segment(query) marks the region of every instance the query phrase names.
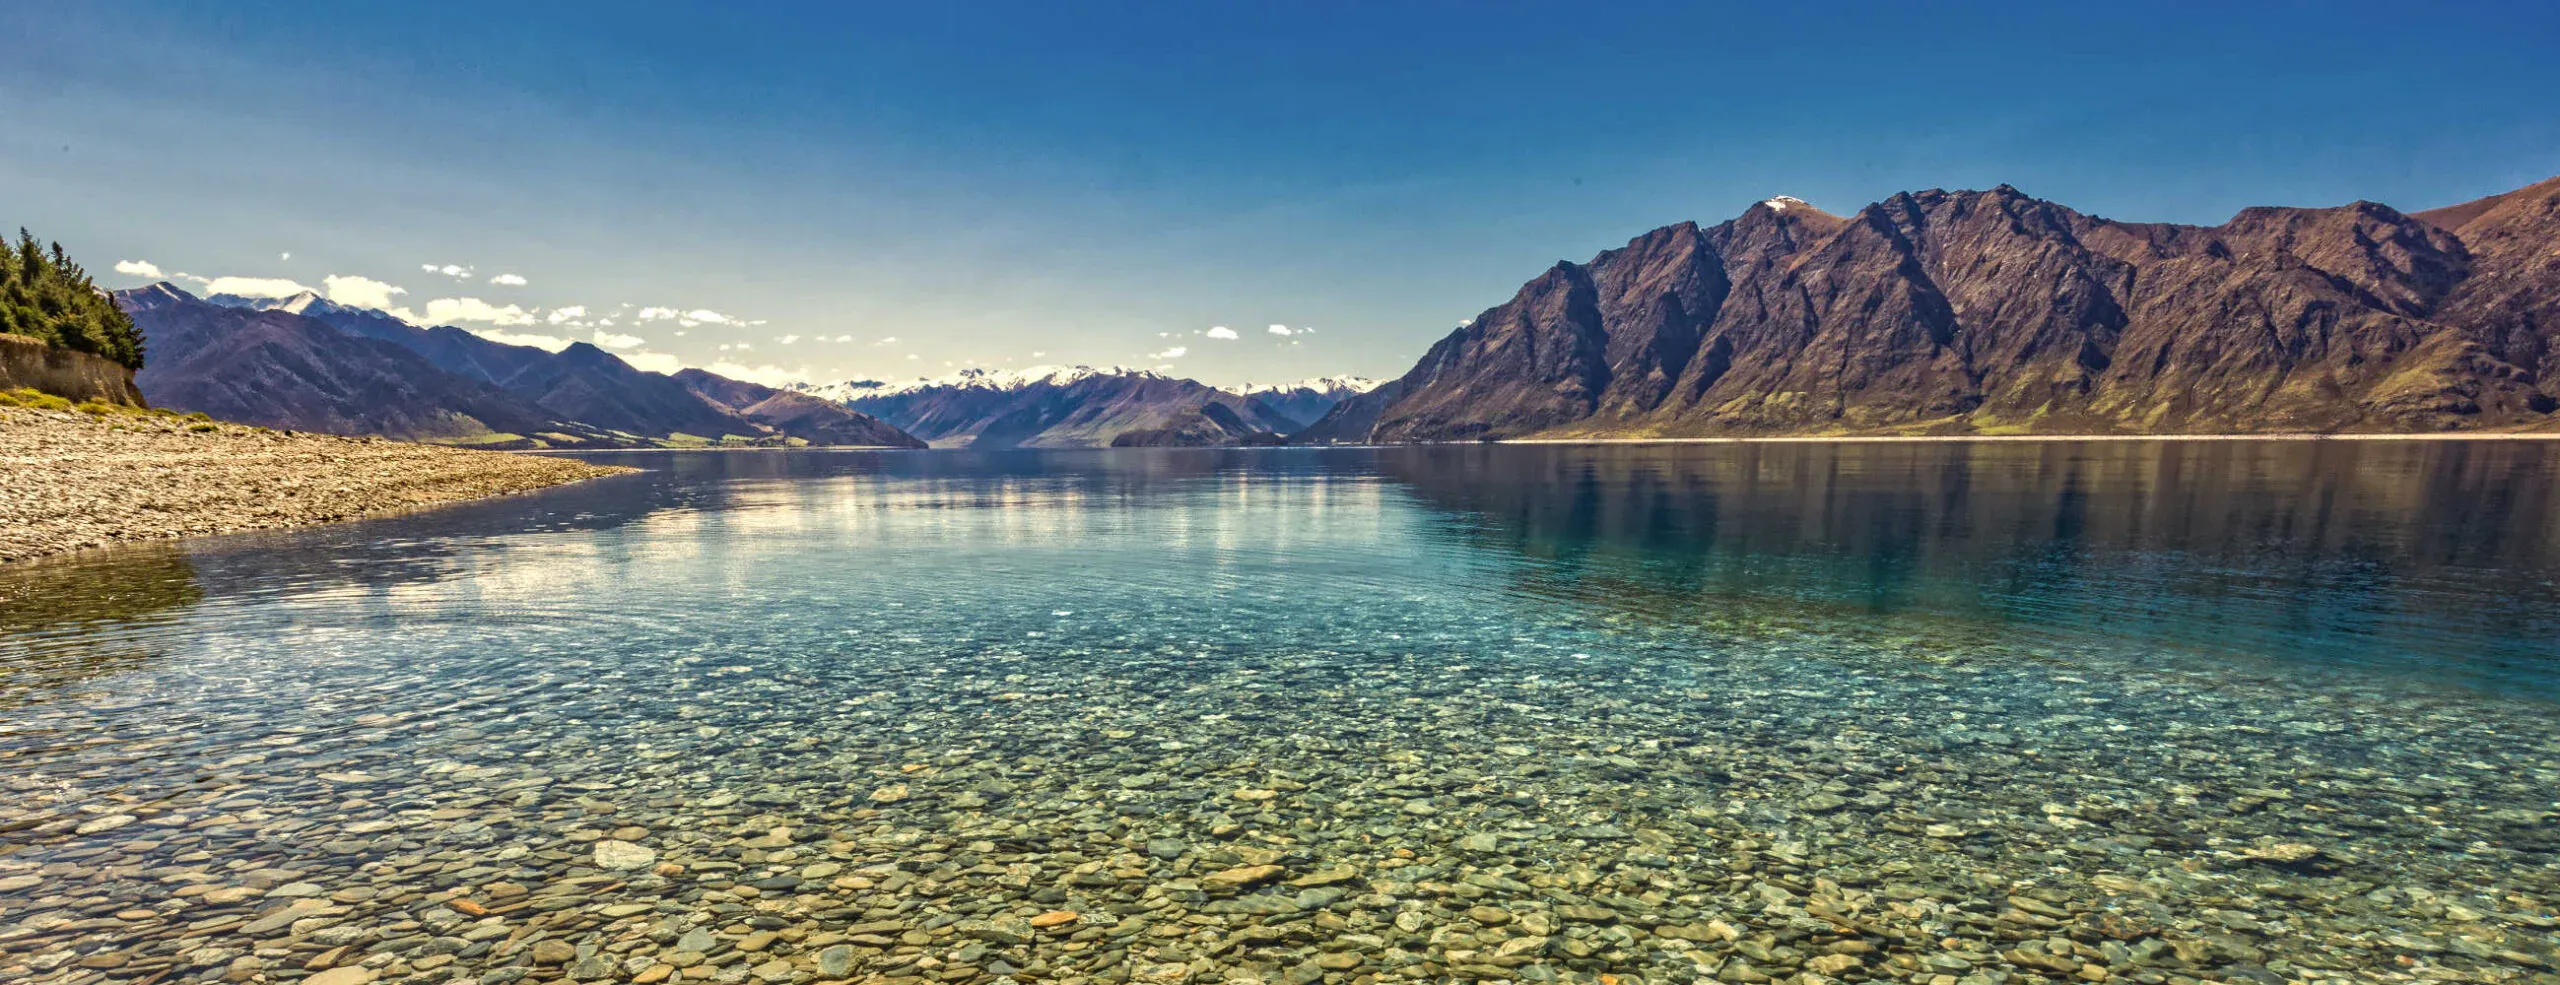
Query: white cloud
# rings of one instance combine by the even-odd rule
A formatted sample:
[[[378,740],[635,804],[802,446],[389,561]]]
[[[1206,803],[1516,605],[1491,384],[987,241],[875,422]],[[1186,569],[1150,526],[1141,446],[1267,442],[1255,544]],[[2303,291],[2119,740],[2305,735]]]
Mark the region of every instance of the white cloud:
[[[705,368],[710,372],[733,379],[756,383],[768,386],[779,387],[805,380],[810,376],[805,369],[795,370],[769,365],[750,366],[722,359]]]
[[[510,345],[528,346],[554,352],[567,348],[573,340],[550,335],[510,332],[499,329],[473,329],[473,334],[488,340]]]
[[[478,298],[435,298],[427,303],[427,318],[436,323],[464,322],[485,322],[500,326],[534,325],[535,316],[516,305],[494,306]]]
[[[723,343],[718,346],[719,351],[752,351],[752,345],[748,343],[740,342],[738,343]]]
[[[116,272],[131,276],[154,278],[163,278],[164,274],[155,264],[145,261],[126,260],[117,262],[113,267]]]
[[[1287,336],[1295,334],[1288,326],[1280,324],[1269,325],[1267,330],[1269,334],[1283,336]]]
[[[839,343],[848,343],[854,340],[850,334],[841,334],[834,337],[831,341]]]
[[[472,273],[472,268],[459,265],[438,265],[430,263],[422,265],[422,270],[460,279],[469,277]]]
[[[587,310],[584,306],[575,305],[553,309],[544,317],[548,324],[557,325],[575,320],[584,318],[587,314]]]
[[[217,277],[205,282],[204,293],[211,295],[234,295],[242,297],[271,298],[285,298],[312,290],[293,280],[282,278]]]
[[[1214,326],[1205,333],[1208,338],[1224,340],[1234,340],[1239,338],[1238,334],[1230,328],[1223,326]]]
[[[730,324],[738,322],[733,317],[714,311],[706,309],[695,309],[684,313],[683,317],[697,323],[718,324]]]
[[[1183,358],[1187,353],[1187,347],[1181,346],[1174,346],[1160,352],[1148,354],[1147,359],[1168,360]]]
[[[598,329],[592,333],[591,342],[599,347],[617,350],[634,348],[642,344],[644,340],[635,336],[611,333]]]
[[[523,286],[527,284],[526,279],[519,275],[512,273],[502,273],[489,278],[489,283],[505,286]]]
[[[660,307],[646,307],[639,310],[635,317],[641,321],[651,321],[672,319],[677,317],[678,313],[672,309]]]
[[[292,254],[289,252],[281,252],[279,256],[280,261],[290,261]]]
[[[802,339],[802,336],[796,335],[785,335],[775,337],[775,341],[779,344],[786,345],[794,344]]]
[[[335,274],[324,277],[324,293],[329,300],[343,304],[386,311],[393,307],[392,296],[407,293],[405,289],[365,277]]]
[[[900,340],[894,336],[885,337],[874,345],[886,345],[895,344]]]
[[[636,368],[644,371],[662,374],[672,374],[684,368],[683,364],[679,358],[668,353],[645,352],[625,352],[617,353],[618,357]]]

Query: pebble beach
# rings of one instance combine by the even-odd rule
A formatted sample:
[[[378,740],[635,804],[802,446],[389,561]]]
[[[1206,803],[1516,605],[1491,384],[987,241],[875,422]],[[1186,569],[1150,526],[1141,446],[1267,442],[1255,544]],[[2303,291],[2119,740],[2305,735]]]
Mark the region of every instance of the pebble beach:
[[[242,425],[122,410],[101,413],[0,406],[0,564],[119,543],[324,523],[393,513],[540,488],[629,471],[566,460],[457,449],[379,439],[283,432]]]

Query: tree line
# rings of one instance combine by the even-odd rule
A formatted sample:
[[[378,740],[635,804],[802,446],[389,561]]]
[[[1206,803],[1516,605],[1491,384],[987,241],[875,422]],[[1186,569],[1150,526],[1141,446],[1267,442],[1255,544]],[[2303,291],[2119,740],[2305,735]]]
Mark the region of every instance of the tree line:
[[[45,248],[23,227],[15,248],[0,242],[0,332],[32,337],[48,344],[101,356],[133,369],[142,368],[145,341],[131,319],[92,280],[82,267],[67,256],[58,241]]]

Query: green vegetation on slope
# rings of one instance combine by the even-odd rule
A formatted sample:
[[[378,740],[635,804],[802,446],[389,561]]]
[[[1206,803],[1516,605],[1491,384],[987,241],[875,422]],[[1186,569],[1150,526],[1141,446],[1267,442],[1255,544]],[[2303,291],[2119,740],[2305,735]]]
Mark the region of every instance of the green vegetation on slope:
[[[0,243],[0,332],[31,337],[48,344],[97,355],[137,370],[143,365],[144,338],[129,317],[95,286],[83,268],[69,259],[58,242],[45,249],[23,227],[15,249]]]

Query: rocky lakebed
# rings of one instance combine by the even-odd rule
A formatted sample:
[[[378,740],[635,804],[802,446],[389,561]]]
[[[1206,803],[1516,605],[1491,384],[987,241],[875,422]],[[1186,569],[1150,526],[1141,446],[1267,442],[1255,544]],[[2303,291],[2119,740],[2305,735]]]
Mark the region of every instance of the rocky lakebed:
[[[1965,639],[1780,622],[1664,620],[1632,607],[1479,594],[1481,555],[1450,554],[1436,584],[1402,567],[1391,585],[1361,551],[1409,559],[1415,527],[1334,516],[1309,542],[1202,512],[1024,514],[1042,499],[851,480],[741,486],[720,504],[696,496],[599,529],[543,529],[421,554],[420,541],[302,556],[261,544],[189,558],[203,593],[159,614],[59,621],[0,639],[0,981],[53,985],[473,983],[1323,983],[1471,981],[1596,983],[2560,982],[2560,722],[2545,700],[2349,669],[2163,659],[2149,648],[1996,633]],[[1392,518],[1375,484],[1293,494]]]

